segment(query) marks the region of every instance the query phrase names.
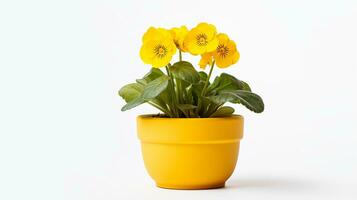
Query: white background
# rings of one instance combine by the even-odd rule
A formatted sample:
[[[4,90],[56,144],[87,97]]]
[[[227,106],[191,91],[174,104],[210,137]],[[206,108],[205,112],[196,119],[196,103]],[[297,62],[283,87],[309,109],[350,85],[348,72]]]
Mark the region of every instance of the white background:
[[[357,108],[356,104],[357,68],[357,2],[344,0],[309,0],[289,1],[283,0],[217,1],[173,1],[67,0],[58,1],[38,0],[29,1],[1,0],[0,5],[0,199],[5,200],[49,200],[173,199],[332,199],[357,199],[357,169]],[[241,55],[240,62],[226,71],[249,83],[254,90],[265,99],[266,109],[263,114],[254,114],[239,105],[235,106],[236,112],[245,116],[245,136],[242,140],[238,166],[224,189],[199,191],[179,191],[158,189],[146,173],[142,162],[139,143],[136,137],[135,116],[157,111],[146,105],[124,113],[119,110],[125,104],[116,94],[120,87],[144,75],[150,68],[139,59],[141,36],[149,26],[171,27],[185,25],[191,28],[201,21],[215,24],[218,30],[226,33],[237,42]],[[184,57],[197,64],[197,59],[185,54]],[[215,75],[224,71],[216,70]]]

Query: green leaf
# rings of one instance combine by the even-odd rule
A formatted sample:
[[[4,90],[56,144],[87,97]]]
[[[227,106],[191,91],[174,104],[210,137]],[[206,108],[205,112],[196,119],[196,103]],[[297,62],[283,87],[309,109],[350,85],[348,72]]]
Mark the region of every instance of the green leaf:
[[[133,108],[146,102],[142,97],[139,97],[129,102],[123,107],[122,107],[121,111],[125,111]]]
[[[127,85],[126,85],[119,90],[119,94],[127,103],[121,110],[123,111],[128,110],[137,106],[143,103],[145,103],[145,100],[141,98],[142,93],[145,87],[140,84],[136,83],[132,83]]]
[[[205,82],[206,81],[208,76],[206,72],[202,71],[198,72],[200,77],[200,81],[203,82]]]
[[[196,109],[197,107],[197,106],[190,104],[178,104],[180,105],[176,105],[182,110],[187,110]]]
[[[219,108],[209,117],[220,117],[229,116],[233,114],[235,110],[234,109],[234,108],[228,106],[224,106]]]
[[[197,108],[197,106],[190,104],[178,104],[177,106],[181,111],[187,118],[191,117],[191,113],[195,113],[194,112],[193,110]]]
[[[201,96],[202,95],[198,96],[198,113],[200,117],[208,117],[220,106],[217,104],[207,97]]]
[[[136,81],[141,84],[143,85],[147,85],[150,82],[154,80],[163,75],[165,74],[159,69],[157,68],[151,68],[150,72],[149,72],[141,79],[137,79]]]
[[[201,83],[201,82],[197,84],[193,84],[192,86],[192,90],[194,94],[198,97],[200,97],[203,89],[204,87],[204,83]]]
[[[163,74],[154,80],[150,80],[154,77],[156,77],[156,73],[154,72],[145,78],[140,80],[143,80],[147,82],[129,84],[123,87],[119,92],[119,95],[128,103],[120,110],[125,111],[131,109],[148,101],[152,101],[161,106],[162,106],[163,103],[158,99],[154,99],[161,94],[163,94],[163,91],[167,88],[169,77]],[[147,85],[142,85],[145,83]]]
[[[211,100],[219,104],[223,104],[229,101],[229,102],[236,103],[240,103],[250,110],[257,113],[260,113],[264,111],[264,105],[263,101],[260,96],[249,91],[239,90],[227,90],[225,91],[221,91],[219,94],[212,96],[209,97]]]
[[[199,74],[192,65],[191,63],[184,61],[176,62],[176,63],[170,67],[170,71],[174,77],[174,78],[183,80],[189,83],[196,83],[200,80],[200,76]]]
[[[210,86],[209,84],[207,91],[208,93],[212,93],[212,91],[220,86],[221,82],[221,78],[220,76],[216,76],[214,80]]]
[[[243,85],[243,89],[241,90],[250,91],[251,92],[252,91],[249,85],[247,85],[249,84],[241,80],[239,80],[242,84]]]
[[[239,80],[233,76],[226,73],[222,73],[219,77],[216,77],[214,81],[208,88],[208,93],[211,94],[215,94],[225,90],[240,90],[251,91],[251,90],[248,84],[243,81]]]
[[[119,90],[118,94],[127,102],[129,102],[139,97],[142,93],[144,88],[141,84],[136,83],[132,83],[127,85],[126,85]]]
[[[194,104],[193,88],[193,85],[191,84],[187,85],[189,86],[183,87],[182,86],[182,90],[185,90],[182,93],[183,97],[181,101],[180,102],[188,104]]]
[[[163,75],[150,82],[145,86],[143,90],[142,97],[145,100],[149,100],[153,99],[159,95],[167,88],[169,79],[171,78],[167,77],[169,76]]]

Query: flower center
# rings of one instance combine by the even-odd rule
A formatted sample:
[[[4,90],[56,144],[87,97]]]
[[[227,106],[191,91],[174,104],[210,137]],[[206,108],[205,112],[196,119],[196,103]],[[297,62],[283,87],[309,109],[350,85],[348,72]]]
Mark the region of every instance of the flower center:
[[[229,48],[223,45],[219,45],[217,48],[217,52],[219,55],[220,56],[223,58],[227,56],[229,52]]]
[[[197,41],[197,45],[202,46],[206,45],[207,43],[207,35],[202,33],[202,34],[197,35],[196,39]]]
[[[167,48],[165,46],[161,45],[157,45],[154,50],[155,54],[159,57],[163,57],[165,56],[167,52]]]

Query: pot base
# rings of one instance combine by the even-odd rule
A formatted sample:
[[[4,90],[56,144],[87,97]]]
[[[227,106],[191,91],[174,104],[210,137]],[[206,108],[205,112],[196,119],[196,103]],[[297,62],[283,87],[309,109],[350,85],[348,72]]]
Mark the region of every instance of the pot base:
[[[166,184],[156,183],[156,186],[160,188],[168,189],[181,190],[196,190],[213,189],[221,188],[225,187],[225,183],[212,184],[208,185],[178,185]]]

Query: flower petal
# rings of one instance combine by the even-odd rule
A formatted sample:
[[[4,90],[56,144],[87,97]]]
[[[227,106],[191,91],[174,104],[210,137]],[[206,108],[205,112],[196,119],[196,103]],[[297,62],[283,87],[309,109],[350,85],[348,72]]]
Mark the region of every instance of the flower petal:
[[[217,38],[215,37],[214,39],[209,42],[208,43],[206,47],[206,52],[210,52],[215,51],[219,44],[219,42]]]

